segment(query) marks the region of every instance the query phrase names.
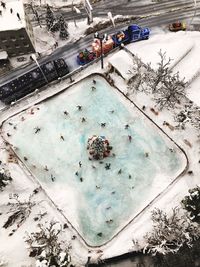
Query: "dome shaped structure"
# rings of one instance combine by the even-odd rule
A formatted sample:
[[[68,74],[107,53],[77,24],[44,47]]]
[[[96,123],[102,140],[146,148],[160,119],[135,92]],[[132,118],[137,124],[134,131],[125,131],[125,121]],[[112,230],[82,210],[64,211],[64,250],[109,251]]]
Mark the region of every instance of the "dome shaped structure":
[[[113,148],[109,145],[109,141],[104,137],[106,136],[98,136],[94,135],[88,139],[88,143],[87,148],[89,152],[90,156],[90,158],[97,160],[100,160],[104,158],[109,156],[110,154],[110,150]]]

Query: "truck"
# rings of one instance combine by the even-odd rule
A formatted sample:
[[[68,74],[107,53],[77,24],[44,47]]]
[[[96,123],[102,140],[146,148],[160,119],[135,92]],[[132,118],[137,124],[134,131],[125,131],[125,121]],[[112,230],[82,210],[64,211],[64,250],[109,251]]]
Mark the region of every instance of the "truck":
[[[141,40],[145,40],[149,39],[150,31],[150,29],[146,27],[144,28],[141,27],[135,24],[128,26],[128,28],[124,30],[120,31],[113,35],[112,34],[112,38],[116,46],[118,46],[123,43],[123,44],[127,44],[133,42]]]

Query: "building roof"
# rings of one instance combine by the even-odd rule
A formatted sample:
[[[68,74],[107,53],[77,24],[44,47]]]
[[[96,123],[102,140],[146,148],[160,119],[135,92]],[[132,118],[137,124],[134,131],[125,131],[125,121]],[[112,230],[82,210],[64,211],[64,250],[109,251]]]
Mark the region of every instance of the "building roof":
[[[6,51],[0,51],[0,60],[3,60],[8,59],[8,55]]]
[[[22,0],[2,0],[3,3],[5,3],[5,9],[0,3],[0,9],[1,13],[0,18],[0,33],[1,31],[16,30],[22,28],[23,28],[26,26],[25,17],[24,8]],[[19,14],[20,19],[18,18],[17,13]]]
[[[123,50],[120,50],[120,51],[114,54],[108,61],[121,75],[124,79],[128,81],[129,80],[136,75],[136,71],[134,67],[135,65],[134,60],[133,62],[133,57],[128,53]]]

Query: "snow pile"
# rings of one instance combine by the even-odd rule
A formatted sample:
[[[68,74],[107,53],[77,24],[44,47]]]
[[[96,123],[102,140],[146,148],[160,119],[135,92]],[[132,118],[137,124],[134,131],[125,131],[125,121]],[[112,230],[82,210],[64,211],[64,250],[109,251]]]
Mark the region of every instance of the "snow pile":
[[[1,5],[0,10],[2,13],[0,16],[0,31],[17,30],[25,27],[26,26],[24,10],[23,4],[21,0],[13,0],[9,1],[6,1],[5,6],[5,8],[4,9]],[[19,17],[17,15],[18,13]]]
[[[127,47],[132,53],[137,55],[144,63],[151,63],[152,68],[155,69],[158,67],[157,63],[159,62],[160,58],[158,54],[159,51],[166,52],[167,57],[172,59],[172,61],[170,67],[172,68],[190,52],[194,45],[194,42],[186,34],[182,32],[178,32],[175,36],[174,33],[152,35],[148,41],[143,41],[128,45]]]

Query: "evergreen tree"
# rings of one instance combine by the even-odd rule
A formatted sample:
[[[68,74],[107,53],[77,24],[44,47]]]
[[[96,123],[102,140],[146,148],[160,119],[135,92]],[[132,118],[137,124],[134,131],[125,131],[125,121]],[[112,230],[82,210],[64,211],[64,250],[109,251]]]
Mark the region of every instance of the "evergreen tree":
[[[61,15],[59,19],[60,29],[60,33],[59,35],[62,40],[63,38],[63,40],[68,38],[69,34],[67,30],[68,27],[67,22],[66,24],[62,15]]]
[[[4,169],[1,169],[0,172],[0,191],[3,190],[3,186],[4,187],[13,179],[8,175],[6,175]]]
[[[53,12],[50,8],[48,4],[47,3],[46,17],[46,21],[47,29],[50,30],[51,30],[52,26],[53,27],[55,19]]]
[[[189,196],[186,196],[182,201],[182,203],[185,209],[189,212],[190,218],[191,220],[195,222],[200,223],[200,187],[198,186],[194,188],[189,190]]]

